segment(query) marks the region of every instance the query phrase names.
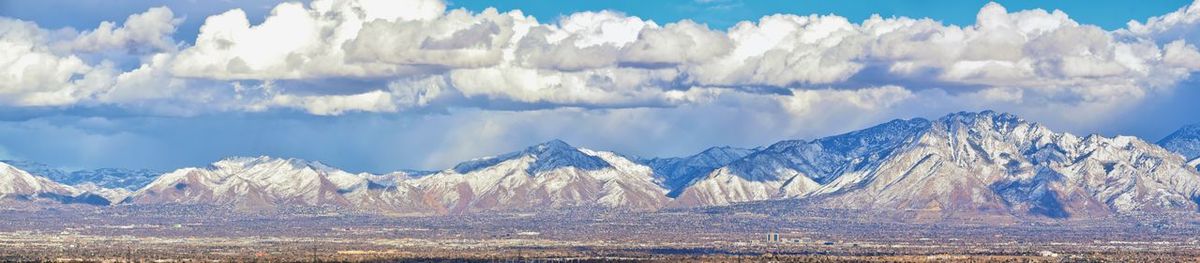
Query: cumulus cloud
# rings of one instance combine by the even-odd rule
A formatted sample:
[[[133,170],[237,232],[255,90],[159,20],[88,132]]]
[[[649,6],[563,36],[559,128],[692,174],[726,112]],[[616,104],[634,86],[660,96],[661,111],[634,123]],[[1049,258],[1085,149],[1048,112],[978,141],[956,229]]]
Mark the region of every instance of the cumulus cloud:
[[[705,62],[728,53],[733,45],[732,40],[720,32],[711,30],[706,26],[688,20],[684,20],[677,23],[672,23],[660,28],[654,27],[641,30],[636,41],[624,47],[620,56],[621,62],[637,65],[649,65],[674,66],[684,64],[696,64]]]
[[[176,43],[171,36],[182,19],[176,18],[171,9],[164,7],[154,7],[143,13],[131,15],[119,28],[115,23],[108,21],[103,22],[95,29],[81,33],[78,37],[69,43],[69,49],[76,51],[97,51],[115,49],[151,49],[141,51],[146,52],[172,50],[176,49]]]
[[[177,42],[169,37],[180,22],[168,8],[155,8],[131,16],[121,23],[105,22],[93,29],[63,33],[18,20],[0,19],[0,74],[0,102],[8,106],[109,105],[172,112],[299,110],[313,115],[339,115],[351,112],[401,112],[453,108],[477,108],[487,110],[528,110],[566,107],[587,109],[683,107],[749,97],[795,116],[821,114],[823,109],[842,104],[859,112],[892,108],[906,101],[963,99],[966,93],[992,107],[1117,107],[1168,90],[1200,68],[1195,34],[1198,4],[1114,31],[1076,22],[1062,11],[1030,10],[1013,12],[994,2],[981,7],[973,25],[955,26],[924,18],[874,16],[861,22],[834,15],[773,14],[720,31],[688,20],[663,24],[614,11],[579,12],[546,22],[518,11],[447,9],[445,2],[434,0],[318,0],[310,3],[280,3],[257,25],[238,8],[206,18],[194,43]],[[325,83],[327,79],[356,81],[298,87],[295,83]],[[134,66],[110,53],[136,57]]]
[[[710,63],[699,64],[688,69],[693,82],[706,85],[723,85],[727,86],[748,85],[795,86],[801,84],[820,84],[846,80],[864,66],[855,60],[862,55],[863,50],[852,36],[859,34],[857,28],[843,17],[833,16],[819,16],[773,15],[760,19],[757,23],[743,22],[730,29],[728,35],[735,42],[730,54]]]
[[[0,18],[0,84],[0,101],[7,105],[22,106],[36,106],[73,104],[107,86],[115,73],[110,64],[89,64],[73,54],[59,54],[50,49],[48,32],[28,22]]]
[[[1197,35],[1200,24],[1200,1],[1192,3],[1173,12],[1159,16],[1149,18],[1145,22],[1133,21],[1129,21],[1126,29],[1119,30],[1118,32],[1130,35],[1130,37],[1146,37],[1151,38],[1160,43],[1166,43],[1181,39],[1186,40],[1190,43],[1194,43],[1200,40],[1200,36]]]
[[[167,168],[204,163],[231,154],[274,154],[304,157],[384,171],[416,167],[441,170],[457,161],[514,149],[551,138],[562,138],[578,145],[650,156],[688,155],[711,145],[759,146],[783,139],[812,138],[853,130],[893,118],[932,117],[954,111],[991,109],[1012,112],[1073,132],[1117,131],[1113,119],[1137,115],[1139,105],[1159,101],[1179,90],[1199,67],[1200,2],[1114,31],[1079,23],[1060,10],[1011,11],[994,2],[981,7],[973,24],[956,26],[925,18],[875,16],[859,22],[835,15],[773,14],[720,30],[692,21],[653,21],[612,11],[583,12],[539,20],[518,10],[448,10],[445,2],[434,0],[320,0],[278,4],[267,17],[251,17],[236,8],[214,16],[190,18],[204,21],[195,42],[177,41],[171,37],[182,19],[168,8],[155,8],[91,28],[49,29],[30,22],[0,17],[0,106],[10,119],[0,126],[0,156],[58,160],[84,166],[114,165]],[[725,5],[728,1],[697,1]]]
[[[514,32],[514,16],[497,13],[495,9],[488,9],[476,16],[462,10],[455,10],[444,16],[429,20],[407,21],[397,21],[376,20],[366,23],[359,32],[359,37],[345,43],[343,47],[351,61],[378,62],[402,65],[419,65],[440,66],[450,68],[464,68],[494,66],[500,62],[502,53],[500,49],[509,42]]]
[[[522,18],[519,12],[501,14],[492,9],[476,15],[459,9],[446,13],[444,4],[438,1],[413,0],[403,1],[352,1],[326,0],[308,4],[286,3],[276,6],[262,24],[251,25],[244,11],[237,9],[207,18],[194,45],[182,51],[172,65],[172,72],[179,76],[227,80],[304,79],[328,77],[389,77],[440,72],[442,67],[469,67],[494,65],[498,59],[500,46],[506,43],[513,33],[515,20]]]

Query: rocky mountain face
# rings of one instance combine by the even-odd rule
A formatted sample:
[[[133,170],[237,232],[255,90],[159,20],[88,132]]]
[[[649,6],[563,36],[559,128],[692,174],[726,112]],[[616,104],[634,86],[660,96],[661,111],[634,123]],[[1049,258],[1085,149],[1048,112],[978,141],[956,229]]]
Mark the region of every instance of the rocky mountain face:
[[[712,147],[700,153],[691,156],[679,157],[642,159],[637,161],[651,168],[656,178],[661,182],[661,186],[669,190],[667,197],[676,198],[687,186],[700,177],[706,175],[716,169],[738,160],[754,152],[756,150],[731,147]]]
[[[65,204],[109,205],[110,201],[100,196],[52,181],[44,177],[34,175],[6,163],[0,161],[0,202],[35,202]]]
[[[163,172],[145,169],[102,168],[89,170],[67,171],[40,163],[28,161],[4,160],[3,162],[35,175],[43,177],[59,183],[74,186],[90,185],[96,187],[115,190],[120,189],[131,191],[136,190],[148,184]]]
[[[1054,132],[1039,124],[1027,122],[1013,115],[986,111],[979,113],[965,113],[953,114],[934,121],[929,127],[893,151],[870,168],[846,174],[815,190],[812,195],[823,195],[828,206],[851,208],[913,210],[942,214],[966,214],[1033,215],[1059,218],[1099,216],[1115,213],[1153,212],[1166,210],[1196,211],[1196,199],[1200,190],[1200,174],[1189,168],[1181,157],[1162,148],[1133,137],[1108,138],[1095,135],[1084,137]]]
[[[1107,138],[1095,135],[1083,137],[1053,132],[1039,124],[1027,122],[1013,115],[987,112],[953,114],[931,121],[920,119],[894,121],[864,130],[808,142],[787,140],[714,171],[706,179],[690,187],[676,202],[686,206],[713,205],[779,198],[813,198],[824,206],[839,208],[914,211],[939,215],[1029,215],[1050,217],[1097,216],[1120,213],[1172,210],[1195,211],[1200,182],[1200,174],[1189,168],[1184,159],[1165,149],[1132,137]]]
[[[1200,124],[1194,124],[1182,128],[1162,139],[1157,144],[1173,152],[1178,153],[1190,160],[1189,164],[1200,169]]]
[[[386,175],[352,174],[314,162],[266,157],[250,158],[232,158],[220,161],[207,168],[185,168],[166,174],[147,186],[133,193],[125,202],[129,204],[191,204],[222,205],[248,209],[261,209],[284,206],[336,207],[370,211],[384,211],[401,214],[441,214],[504,210],[541,209],[561,207],[603,207],[642,210],[653,210],[661,207],[668,199],[655,180],[651,170],[614,153],[575,148],[557,140],[530,147],[522,151],[464,162],[451,169],[427,174],[395,173]]]
[[[5,160],[0,161],[38,177],[45,178],[57,183],[64,184],[91,196],[99,196],[113,203],[121,201],[134,191],[148,184],[158,176],[161,172],[143,169],[139,170],[114,168],[105,168],[89,170],[67,171],[40,163],[28,161]]]
[[[715,170],[692,182],[673,202],[673,206],[691,206],[722,205],[739,202],[806,196],[843,175],[863,171],[876,165],[896,149],[930,127],[929,121],[921,119],[893,121],[860,131],[809,141],[792,140],[779,142]]]
[[[530,147],[522,151],[465,162],[447,170],[412,180],[413,184],[424,191],[426,196],[440,204],[447,211],[455,213],[495,210],[536,209],[577,206],[618,208],[640,210],[651,210],[659,208],[667,202],[666,192],[654,179],[653,170],[614,153],[575,148],[561,141],[555,140]]]
[[[60,196],[78,196],[80,192],[113,199],[122,196],[122,205],[165,204],[195,204],[229,206],[255,211],[292,206],[337,208],[388,214],[449,214],[587,207],[648,211],[671,207],[717,206],[767,200],[801,200],[820,207],[912,214],[933,218],[960,217],[1007,217],[1074,218],[1129,214],[1200,210],[1200,173],[1195,168],[1199,161],[1185,159],[1186,136],[1174,136],[1162,147],[1131,137],[1078,136],[1057,132],[1010,114],[988,111],[955,113],[933,120],[922,119],[896,120],[858,131],[812,140],[788,140],[753,150],[718,146],[687,157],[640,159],[603,151],[577,148],[556,139],[518,151],[464,162],[446,170],[434,172],[398,172],[384,175],[350,173],[316,162],[268,157],[224,159],[204,168],[184,168],[163,175],[133,193],[110,193],[97,184],[69,187],[11,168],[11,196],[36,196],[43,192]]]
[[[153,182],[130,195],[123,203],[132,204],[193,204],[230,206],[248,210],[259,210],[291,206],[350,208],[385,213],[423,213],[433,210],[405,180],[403,174],[396,174],[390,177],[365,174],[353,174],[330,167],[320,163],[293,159],[265,157],[238,157],[221,160],[205,168],[186,168],[162,175]]]

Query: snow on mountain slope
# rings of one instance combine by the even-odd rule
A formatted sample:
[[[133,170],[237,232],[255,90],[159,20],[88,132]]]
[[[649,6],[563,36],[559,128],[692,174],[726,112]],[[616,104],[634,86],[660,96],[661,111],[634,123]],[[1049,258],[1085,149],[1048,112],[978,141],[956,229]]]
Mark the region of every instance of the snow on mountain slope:
[[[228,158],[214,163],[208,168],[186,168],[165,174],[147,186],[133,193],[126,202],[134,204],[191,204],[224,205],[247,209],[273,208],[283,206],[321,206],[355,208],[383,212],[412,213],[425,213],[433,211],[417,199],[409,198],[408,187],[395,185],[384,187],[373,187],[367,175],[356,175],[315,162],[292,159],[264,157],[255,158],[245,157]]]
[[[584,206],[615,207],[633,209],[656,209],[666,202],[665,191],[656,184],[650,168],[635,163],[616,154],[575,148],[559,140],[555,140],[530,147],[522,151],[466,162],[454,168],[412,180],[413,184],[422,189],[431,200],[436,200],[447,212],[456,213],[495,210],[529,209]]]
[[[985,111],[978,113],[957,113],[936,120],[929,131],[921,134],[918,140],[902,148],[875,169],[861,177],[845,177],[845,182],[831,184],[829,199],[825,203],[836,207],[925,211],[943,215],[956,214],[999,214],[1034,215],[1052,217],[1084,217],[1123,213],[1169,210],[1194,211],[1197,205],[1193,200],[1200,192],[1200,174],[1186,166],[1182,158],[1161,148],[1132,137],[1106,138],[1095,134],[1084,138],[1065,133],[1056,133],[1039,124],[1027,122],[1013,115]]]
[[[718,147],[684,158],[632,159],[616,153],[577,148],[556,139],[515,152],[468,161],[439,172],[398,172],[380,175],[351,173],[316,162],[268,157],[223,159],[205,168],[184,168],[161,176],[132,194],[89,182],[73,188],[28,173],[5,163],[0,168],[0,196],[22,199],[44,198],[65,202],[122,198],[128,204],[198,204],[231,206],[252,210],[294,206],[336,207],[391,214],[451,214],[506,210],[540,210],[573,207],[599,207],[640,210],[729,204],[762,200],[804,199],[817,206],[922,215],[934,218],[954,216],[1032,216],[1056,218],[1096,217],[1118,214],[1200,210],[1200,157],[1189,160],[1173,151],[1187,152],[1185,131],[1174,134],[1161,147],[1133,137],[1078,136],[1054,131],[1010,114],[987,111],[954,113],[934,120],[919,119],[896,120],[858,131],[809,141],[788,140],[755,150]],[[44,173],[55,173],[53,169],[27,165]]]
[[[458,173],[467,173],[494,166],[510,160],[526,157],[530,157],[535,161],[526,167],[527,173],[534,174],[566,167],[572,167],[585,170],[595,170],[604,168],[609,165],[599,157],[588,155],[560,140],[554,140],[530,147],[522,151],[504,154],[499,156],[477,159],[461,163],[455,166],[453,170]]]
[[[90,183],[105,188],[119,188],[131,191],[139,189],[150,183],[162,173],[158,171],[141,169],[100,168],[102,169],[84,170],[71,172],[60,178],[49,178],[52,180],[66,184],[76,186]]]
[[[106,188],[90,182],[86,182],[82,184],[71,186],[83,192],[102,197],[112,203],[118,203],[127,198],[133,191],[123,188]]]
[[[85,169],[81,171],[67,172],[62,169],[51,167],[39,162],[6,160],[0,162],[4,162],[11,166],[19,168],[26,172],[55,181],[57,183],[74,186],[90,185],[100,187],[104,189],[124,189],[130,191],[137,190],[149,183],[163,173],[144,169],[101,168],[97,169]],[[96,187],[89,187],[90,190]]]
[[[655,177],[654,172],[650,167],[642,165],[621,155],[611,152],[586,149],[579,149],[584,153],[593,156],[599,157],[612,166],[613,171],[604,171],[595,173],[595,177],[603,182],[603,194],[598,201],[601,206],[612,207],[620,207],[648,209],[661,207],[668,200],[666,196],[666,189],[662,188]]]
[[[395,172],[383,175],[378,175],[363,173],[352,175],[343,171],[332,169],[332,174],[341,174],[339,191],[343,196],[357,207],[364,209],[377,209],[386,213],[415,215],[432,214],[444,214],[445,210],[437,206],[435,202],[424,195],[424,191],[411,184],[410,180],[415,176],[423,175],[423,172]]]
[[[737,202],[785,198],[818,198],[825,207],[916,211],[936,215],[1033,215],[1050,217],[1097,216],[1112,214],[1171,210],[1196,211],[1195,201],[1200,194],[1200,175],[1179,156],[1157,146],[1132,137],[1107,138],[1095,135],[1084,138],[1064,133],[1056,133],[1038,124],[1027,122],[1014,115],[986,111],[977,113],[955,113],[931,122],[921,119],[891,122],[861,131],[812,141],[784,141],[719,169],[688,187],[672,205],[720,205]]]
[[[666,202],[665,191],[656,182],[651,169],[614,153],[579,149],[556,140],[513,153],[469,161],[447,170],[431,174],[416,172],[399,172],[385,175],[353,174],[317,162],[263,157],[253,158],[237,157],[218,161],[208,168],[185,168],[164,175],[154,182],[131,194],[126,203],[134,204],[197,204],[224,205],[252,209],[291,205],[348,207],[402,214],[436,214],[494,210],[527,209],[547,207],[592,206],[637,209],[656,209]]]
[[[214,169],[192,168],[184,168],[163,175],[150,184],[130,195],[124,202],[134,204],[191,204],[214,205],[231,205],[243,208],[265,207],[271,205],[273,201],[270,196],[257,186],[245,179],[227,172]]]
[[[894,154],[865,172],[843,177],[820,190],[821,193],[835,193],[835,200],[827,203],[844,208],[880,208],[954,213],[965,212],[992,214],[1008,214],[1004,199],[990,188],[993,182],[1009,177],[1005,167],[997,167],[995,160],[1006,160],[999,165],[1006,165],[1010,168],[1020,167],[1008,161],[1021,153],[1022,147],[1027,141],[1053,135],[1039,126],[1030,126],[1010,115],[982,112],[953,114],[942,118],[932,123],[931,127],[909,143],[895,150]]]
[[[35,176],[38,176],[53,180],[56,178],[65,178],[69,173],[60,169],[55,168],[45,164],[37,162],[21,160],[0,160],[0,163],[4,163]],[[63,182],[58,182],[65,184],[71,185]]]
[[[1195,124],[1193,125],[1185,126],[1160,140],[1157,144],[1173,152],[1178,153],[1190,159],[1200,158],[1200,124]]]
[[[6,163],[0,163],[0,196],[6,197],[15,196],[31,196],[42,193],[48,193],[66,195],[73,195],[77,193],[77,190],[67,186],[59,184],[42,177],[35,176],[25,171],[19,169]]]
[[[136,170],[132,169],[110,168],[104,168],[89,170],[81,170],[69,172],[40,163],[28,161],[5,160],[0,162],[4,162],[35,175],[45,177],[53,181],[64,184],[74,186],[78,186],[86,184],[92,184],[104,188],[123,188],[131,191],[141,188],[155,179],[161,172],[151,170],[143,169]]]
[[[64,204],[75,203],[80,203],[94,205],[108,205],[109,201],[101,197],[87,193],[66,185],[60,184],[43,177],[33,175],[6,163],[0,161],[0,200],[11,201],[35,201],[44,199]]]
[[[712,147],[694,155],[683,157],[643,159],[638,162],[650,167],[662,186],[669,189],[668,197],[677,197],[689,183],[699,177],[704,176],[716,169],[742,158],[754,152],[756,150],[731,147]]]
[[[866,129],[810,141],[789,140],[779,142],[731,163],[703,177],[692,181],[674,202],[673,206],[725,205],[730,203],[788,197],[797,197],[809,195],[821,185],[832,181],[841,176],[866,170],[890,155],[893,150],[911,140],[930,126],[929,121],[922,119],[896,120]]]

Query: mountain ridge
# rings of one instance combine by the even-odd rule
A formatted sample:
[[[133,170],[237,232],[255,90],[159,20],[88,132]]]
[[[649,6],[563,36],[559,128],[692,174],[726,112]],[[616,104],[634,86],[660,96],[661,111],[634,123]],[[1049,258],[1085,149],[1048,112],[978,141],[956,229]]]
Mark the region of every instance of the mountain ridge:
[[[91,184],[95,186],[111,189],[120,188],[132,191],[146,185],[163,172],[147,169],[103,168],[68,171],[41,163],[31,161],[9,160],[0,160],[0,161],[8,164],[35,175],[45,177],[56,182],[74,186],[79,186],[85,184]]]
[[[775,200],[811,200],[814,205],[829,208],[912,212],[928,218],[963,217],[1020,217],[1069,218],[1106,216],[1116,214],[1200,210],[1200,173],[1195,169],[1200,159],[1184,159],[1184,155],[1135,137],[1089,135],[1084,137],[1058,132],[1008,113],[983,111],[951,113],[935,119],[897,119],[859,130],[811,140],[785,140],[761,148],[712,147],[693,155],[665,158],[637,158],[610,152],[575,147],[561,140],[552,140],[512,152],[462,162],[451,168],[435,172],[351,173],[314,161],[264,156],[224,158],[204,167],[189,167],[166,173],[114,203],[121,205],[169,204],[198,204],[231,206],[253,211],[288,206],[324,207],[406,215],[429,215],[588,207],[650,211],[672,207],[722,206],[739,203]],[[92,184],[86,192],[112,199],[123,195]]]
[[[1187,125],[1172,133],[1157,142],[1157,144],[1169,150],[1183,155],[1185,158],[1190,159],[1189,164],[1194,167],[1200,170],[1200,123]]]

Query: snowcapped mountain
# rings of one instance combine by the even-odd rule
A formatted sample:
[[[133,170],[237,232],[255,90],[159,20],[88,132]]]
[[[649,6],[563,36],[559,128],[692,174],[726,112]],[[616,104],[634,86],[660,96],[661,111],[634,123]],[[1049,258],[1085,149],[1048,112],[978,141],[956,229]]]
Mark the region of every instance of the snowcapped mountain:
[[[673,198],[679,195],[687,185],[697,178],[705,175],[714,170],[753,153],[756,150],[731,147],[712,147],[694,155],[682,157],[642,159],[637,161],[651,168],[663,187],[669,189],[668,196]]]
[[[1108,138],[1095,135],[1080,137],[1065,133],[1056,133],[1039,124],[1027,122],[1014,115],[986,111],[977,113],[956,113],[931,121],[920,119],[894,121],[864,130],[808,142],[786,140],[715,171],[691,186],[674,202],[689,205],[717,205],[746,201],[782,198],[811,198],[828,207],[842,208],[911,211],[935,216],[958,215],[1032,215],[1052,217],[1097,216],[1115,213],[1149,212],[1168,210],[1195,211],[1200,190],[1200,174],[1189,168],[1181,157],[1153,144],[1131,137]]]
[[[69,172],[40,163],[28,161],[5,160],[0,162],[4,162],[35,175],[45,177],[56,182],[68,185],[77,186],[87,184],[91,184],[98,187],[112,189],[117,188],[121,188],[132,191],[141,188],[156,178],[161,172],[145,169],[136,170],[132,169],[110,168],[104,168],[89,170],[81,170]]]
[[[659,187],[651,169],[614,153],[575,148],[561,141],[555,140],[516,152],[464,162],[451,169],[428,174],[420,172],[399,172],[383,175],[353,174],[316,162],[266,157],[248,158],[240,157],[221,160],[206,168],[186,168],[165,174],[145,187],[131,194],[125,204],[198,204],[230,206],[253,210],[284,206],[316,206],[339,207],[407,214],[439,214],[499,210],[513,210],[576,206],[651,210],[661,207],[668,199],[663,188]]]
[[[648,210],[657,209],[667,201],[666,192],[656,181],[652,169],[614,153],[575,148],[559,140],[553,140],[516,152],[464,162],[450,169],[411,180],[413,184],[425,191],[426,196],[437,202],[448,212],[457,213],[494,210],[533,209],[580,206],[593,206]]]
[[[85,182],[80,184],[71,186],[87,194],[101,197],[107,200],[109,204],[113,204],[118,203],[126,199],[134,191],[124,188],[106,188],[90,182]]]
[[[0,201],[7,203],[15,201],[19,202],[26,201],[50,201],[65,204],[77,203],[95,205],[107,205],[111,203],[105,198],[85,192],[75,188],[52,181],[44,177],[34,175],[4,162],[0,162]]]
[[[295,159],[264,157],[237,157],[221,160],[206,168],[184,168],[163,175],[148,185],[131,194],[124,203],[137,204],[189,204],[226,205],[244,209],[266,209],[284,206],[314,206],[350,208],[395,213],[423,213],[433,210],[423,202],[421,196],[399,176],[389,178],[364,174],[353,174],[318,163]]]
[[[22,160],[0,160],[0,163],[4,163],[29,173],[36,176],[40,176],[49,179],[66,177],[67,172],[42,163]]]
[[[254,211],[291,206],[330,207],[389,214],[453,214],[508,210],[539,210],[572,207],[596,207],[651,211],[666,207],[712,206],[766,200],[805,200],[807,204],[829,208],[860,209],[933,218],[960,217],[1096,217],[1108,215],[1200,210],[1200,158],[1184,159],[1196,143],[1193,127],[1183,129],[1156,145],[1131,137],[1078,136],[1054,131],[1010,114],[987,111],[954,113],[934,120],[921,119],[895,120],[858,131],[812,140],[788,140],[752,150],[718,146],[687,157],[638,159],[611,152],[577,148],[556,139],[519,151],[467,161],[438,172],[403,171],[386,174],[350,173],[317,162],[269,157],[233,157],[199,168],[186,168],[163,174],[136,191],[110,186],[129,183],[116,173],[77,177],[33,163],[17,163],[39,173],[62,178],[80,178],[76,186],[66,186],[6,164],[0,167],[0,196],[21,200],[48,199],[66,203],[84,200],[123,200],[123,204],[196,204],[228,206]]]
[[[1200,124],[1194,124],[1182,128],[1160,140],[1157,144],[1173,152],[1178,153],[1191,160],[1190,165],[1200,169]]]
[[[149,170],[137,170],[113,168],[107,168],[69,172],[37,162],[27,161],[4,160],[0,161],[30,173],[35,176],[42,177],[58,183],[68,185],[91,196],[100,196],[112,203],[120,202],[133,191],[144,186],[157,177],[160,173]]]
[[[779,142],[746,156],[693,181],[673,202],[673,206],[722,205],[739,202],[803,196],[845,174],[862,171],[880,162],[898,148],[929,128],[930,122],[923,119],[896,120],[863,130],[810,141],[791,140]]]
[[[849,176],[818,191],[833,193],[830,203],[846,207],[869,208],[895,208],[944,213],[1032,214],[1052,217],[1097,216],[1115,213],[1168,210],[1196,211],[1195,197],[1200,193],[1200,175],[1186,166],[1183,159],[1162,148],[1133,137],[1122,136],[1111,138],[1094,135],[1080,137],[1066,133],[1056,133],[1039,124],[1025,121],[1013,115],[986,111],[978,113],[957,113],[936,120],[931,127],[870,171]]]
[[[61,183],[76,186],[86,184],[94,184],[100,187],[114,189],[136,190],[141,188],[148,184],[163,173],[158,171],[143,169],[100,168],[100,169],[74,171],[66,174],[61,177],[50,177],[50,179]]]

